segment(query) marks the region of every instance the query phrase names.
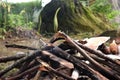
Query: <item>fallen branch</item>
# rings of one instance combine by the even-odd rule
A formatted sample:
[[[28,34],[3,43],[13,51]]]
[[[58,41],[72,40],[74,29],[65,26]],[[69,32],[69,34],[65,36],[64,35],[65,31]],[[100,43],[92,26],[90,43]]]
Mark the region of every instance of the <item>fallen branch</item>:
[[[70,55],[71,55],[62,50],[60,48],[56,47],[52,50],[53,54],[55,54],[57,56],[62,58],[71,62],[74,64],[74,66],[78,67],[82,72],[85,72],[86,75],[88,75],[90,78],[92,78],[92,80],[95,80],[95,79],[101,80],[102,79],[102,80],[107,80],[107,78],[106,78],[100,74],[92,69],[93,69],[86,65],[86,64],[76,58]],[[95,74],[94,73],[95,73]],[[96,73],[97,73],[97,74]],[[98,74],[99,74],[99,75]],[[101,78],[101,79],[100,78]]]
[[[110,58],[105,55],[101,52],[99,52],[95,50],[94,50],[82,45],[82,44],[75,42],[75,43],[85,50],[100,57],[106,60],[107,61],[109,61],[119,66],[120,66],[120,62],[119,64],[117,61]]]
[[[95,55],[104,59],[107,61],[109,61],[113,63],[114,64],[118,65],[120,68],[120,62],[117,62],[117,61],[110,58],[103,54],[103,53],[96,50],[91,49],[86,46],[82,45],[82,44],[75,41],[72,42],[74,42],[83,49],[93,54],[95,54]],[[68,37],[70,36],[68,36],[64,33],[61,34],[60,30],[57,34],[56,32],[52,38],[51,37],[50,43],[53,43],[58,40],[65,39]],[[69,40],[65,40],[67,41]],[[68,43],[69,43],[70,42],[68,42]]]
[[[64,74],[57,71],[51,67],[46,63],[42,61],[39,59],[38,60],[42,65],[46,67],[46,70],[47,68],[49,72],[50,71],[57,75],[62,77],[68,80],[76,80],[74,79],[69,76]]]
[[[39,50],[36,48],[34,48],[26,46],[14,44],[10,44],[8,45],[9,44],[5,45],[5,47],[10,48],[8,47],[17,48],[25,49],[32,50]]]
[[[20,55],[16,54],[18,55],[8,56],[4,56],[0,57],[0,63],[4,63],[10,61],[14,61],[22,58],[26,56],[26,54],[18,54]]]
[[[1,71],[0,72],[0,77],[1,77],[6,73],[19,65],[26,61],[30,59],[33,59],[37,56],[39,56],[41,51],[35,51],[35,52],[23,58],[16,62],[12,65]]]
[[[118,79],[119,80],[120,78],[120,76],[110,71],[101,65],[87,54],[84,50],[79,47],[71,38],[64,33],[59,31],[58,34],[59,36],[56,37],[58,38],[60,36],[61,37],[62,36],[67,42],[73,46],[79,51],[82,56],[83,56],[89,61],[96,67],[97,67],[96,70],[97,70],[102,74],[106,76],[107,78],[112,79],[110,78]],[[51,39],[54,41],[56,38],[55,39]]]
[[[17,60],[15,63],[0,71],[0,77],[3,79],[8,80],[27,79],[29,80],[34,78],[34,80],[42,78],[53,77],[53,79],[55,75],[61,78],[69,80],[73,80],[77,79],[79,75],[80,76],[87,76],[87,78],[89,78],[93,80],[106,80],[110,79],[115,80],[120,80],[120,68],[119,70],[120,65],[120,61],[116,60],[111,60],[113,59],[109,58],[101,52],[96,51],[98,50],[93,50],[87,47],[76,41],[71,39],[69,36],[62,32],[57,32],[52,38],[48,44],[47,45],[44,41],[40,41],[43,43],[43,47],[39,50],[38,49],[26,46],[18,45],[14,44],[10,45],[6,45],[6,47],[20,48],[22,49],[35,50],[35,51],[29,54],[24,54],[16,55],[8,57],[1,57],[0,60],[1,63],[10,61]],[[17,68],[19,70],[12,75],[6,78],[3,77],[6,73],[13,69],[13,68]],[[77,77],[73,77],[76,78],[74,79],[69,76],[72,75],[70,71],[72,70],[70,69],[76,69],[78,72]],[[64,42],[59,44],[58,46],[54,46],[54,44],[52,44],[58,40],[62,40],[60,39],[64,39]],[[43,69],[44,68],[40,68],[40,66],[44,66],[45,69],[47,69],[47,73],[45,70],[45,76],[47,77],[44,77],[41,73]],[[79,58],[74,56],[73,55],[79,52],[80,53],[80,57]],[[85,61],[89,61],[91,63],[86,63]],[[66,72],[69,75],[65,75]],[[51,76],[50,73],[53,73]]]
[[[38,65],[28,70],[24,71],[24,72],[13,77],[6,78],[5,80],[14,80],[21,79],[21,77],[26,75],[34,71],[39,69],[40,65]]]

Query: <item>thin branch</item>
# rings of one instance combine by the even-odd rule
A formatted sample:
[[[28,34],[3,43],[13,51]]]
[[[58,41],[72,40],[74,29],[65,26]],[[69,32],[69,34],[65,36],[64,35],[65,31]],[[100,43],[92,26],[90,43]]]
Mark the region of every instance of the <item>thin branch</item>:
[[[26,46],[14,44],[10,44],[8,45],[8,44],[4,46],[8,48],[10,48],[8,47],[17,48],[23,49],[34,50],[39,50],[36,48],[34,48]]]
[[[12,65],[11,65],[5,69],[1,71],[0,72],[0,78],[2,76],[9,71],[16,67],[20,64],[21,64],[26,61],[30,59],[34,59],[35,57],[40,55],[41,51],[35,51],[35,52],[23,58],[18,61],[17,61]]]
[[[4,80],[16,80],[21,78],[21,77],[26,75],[34,71],[39,69],[40,65],[38,65],[34,67],[25,71],[22,73],[12,77],[7,78]]]
[[[68,36],[64,33],[59,31],[58,34],[58,36],[56,36],[57,39],[60,35],[60,38],[62,36],[65,40],[79,51],[82,56],[83,56],[89,61],[96,67],[98,67],[96,69],[102,74],[109,78],[110,80],[111,77],[115,79],[119,79],[118,80],[120,79],[120,75],[119,77],[116,73],[116,76],[115,73],[113,73],[101,65],[87,54],[84,50],[80,47]],[[56,39],[52,38],[53,41]]]
[[[0,57],[0,63],[5,63],[5,62],[17,60],[22,58],[26,56],[26,54],[18,54],[20,55],[16,54],[18,55],[8,56],[4,56]]]

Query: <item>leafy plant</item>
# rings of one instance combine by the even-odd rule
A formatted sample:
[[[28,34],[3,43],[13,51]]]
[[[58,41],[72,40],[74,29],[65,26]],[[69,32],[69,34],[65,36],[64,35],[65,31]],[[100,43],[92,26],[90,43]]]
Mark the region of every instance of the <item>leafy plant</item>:
[[[108,1],[110,0],[96,0],[95,3],[90,6],[90,7],[92,10],[92,11],[103,14],[104,15],[108,18],[106,19],[112,20],[110,19],[115,19],[113,18],[119,14],[119,12],[112,9],[112,4]]]
[[[6,32],[5,28],[0,28],[0,39],[5,39],[4,35]]]
[[[110,22],[114,19],[115,19],[116,16],[120,15],[120,12],[116,10],[113,10],[112,8],[112,4],[108,1],[110,0],[96,0],[95,3],[90,6],[90,7],[92,10],[93,11],[97,13],[101,13],[102,15],[102,17],[105,17],[103,18]],[[118,23],[114,22],[111,23],[111,24],[114,28],[119,25]]]
[[[33,26],[35,26],[34,22],[29,21],[26,25],[27,28],[29,29],[33,29]]]
[[[22,26],[24,23],[24,17],[22,15],[16,14],[8,14],[8,23],[11,28],[13,28],[17,26]]]
[[[115,10],[111,12],[107,15],[106,15],[109,20],[113,19],[118,15],[120,15],[120,12],[116,10]]]

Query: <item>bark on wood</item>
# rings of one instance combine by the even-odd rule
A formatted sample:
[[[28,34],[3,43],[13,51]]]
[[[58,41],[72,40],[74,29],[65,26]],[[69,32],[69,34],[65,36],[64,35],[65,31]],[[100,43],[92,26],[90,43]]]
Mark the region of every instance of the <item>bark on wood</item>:
[[[14,61],[22,58],[26,56],[26,54],[20,54],[18,55],[8,56],[4,56],[0,57],[0,63],[2,63],[10,61]]]
[[[120,61],[117,60],[117,61],[111,59],[107,57],[102,53],[91,49],[71,39],[69,36],[62,32],[59,32],[55,34],[47,45],[44,46],[41,50],[37,50],[30,54],[22,54],[22,55],[18,57],[17,55],[8,57],[2,57],[0,58],[0,62],[5,62],[14,60],[18,60],[12,65],[11,65],[4,69],[0,71],[0,77],[1,77],[14,68],[18,67],[17,68],[20,70],[14,74],[14,75],[4,79],[8,80],[12,80],[20,78],[23,79],[21,78],[33,79],[31,78],[37,79],[42,76],[35,74],[39,71],[37,71],[40,66],[40,64],[44,66],[49,71],[57,75],[58,76],[65,78],[63,79],[74,80],[74,79],[69,76],[64,74],[65,73],[58,72],[58,69],[64,66],[65,66],[65,68],[70,70],[73,68],[77,69],[79,71],[86,76],[87,76],[93,80],[106,80],[110,79],[115,80],[120,80],[120,73],[119,69],[120,65]],[[75,50],[73,53],[76,53],[76,50],[81,54],[83,56],[81,57],[80,55],[80,59],[77,57],[73,56],[73,54],[70,54],[68,50]],[[61,40],[59,39],[64,39],[65,41],[65,43],[63,42],[64,45],[60,45],[62,44],[60,43],[59,42],[60,46],[55,46],[54,45],[53,43],[58,40]],[[86,64],[85,62],[87,59],[90,63],[91,64]],[[62,46],[66,47],[66,49],[65,49],[62,47],[61,46]],[[67,47],[66,46],[67,43]],[[19,46],[18,44],[17,46]],[[73,65],[71,65],[72,63]],[[74,65],[74,67],[72,66]],[[49,64],[51,65],[48,65]],[[47,65],[49,66],[46,66]]]
[[[12,48],[18,48],[31,50],[38,50],[38,49],[26,46],[14,44],[8,44],[4,46],[8,47],[7,48],[11,47]]]
[[[87,51],[100,57],[106,60],[107,61],[109,61],[119,66],[120,66],[120,62],[119,64],[117,61],[110,58],[105,55],[101,52],[99,52],[95,50],[94,50],[82,45],[83,44],[77,43],[80,47]]]
[[[16,67],[20,64],[21,64],[26,61],[30,59],[34,59],[35,57],[40,55],[40,51],[35,51],[35,52],[21,59],[12,65],[1,71],[0,72],[0,77],[1,77],[6,73]]]
[[[55,36],[57,37],[62,36],[67,42],[73,46],[79,51],[82,56],[83,56],[89,61],[93,64],[95,65],[93,66],[97,67],[96,70],[97,70],[102,74],[106,76],[107,78],[112,79],[110,78],[117,79],[119,80],[120,78],[120,76],[116,74],[115,76],[115,73],[113,73],[105,68],[96,61],[93,59],[82,49],[68,36],[64,33],[59,31],[58,34],[60,36]],[[56,39],[51,39],[53,40],[57,39],[55,38]]]
[[[39,69],[40,65],[38,65],[34,67],[28,70],[27,70],[24,72],[13,77],[7,78],[5,79],[8,80],[16,80],[21,78],[21,77],[26,75],[34,71]]]
[[[96,79],[100,80],[100,76],[103,80],[107,80],[108,79],[101,75],[100,73],[99,75],[93,73],[99,73],[95,71],[93,69],[88,66],[86,64],[78,60],[79,60],[69,54],[60,49],[60,48],[56,47],[53,49],[53,51],[52,51],[57,56],[61,57],[61,58],[63,58],[71,62],[81,70],[81,71],[86,72],[86,75],[87,75],[92,78],[93,80],[96,80]],[[89,74],[89,73],[91,73]],[[59,52],[60,52],[60,53]],[[94,72],[93,71],[94,71]],[[88,74],[87,73],[88,73]]]
[[[50,71],[57,75],[62,77],[68,80],[76,80],[74,79],[69,76],[64,74],[57,71],[51,67],[46,63],[38,59],[40,63],[44,66]],[[48,53],[49,53],[49,52],[48,51]]]

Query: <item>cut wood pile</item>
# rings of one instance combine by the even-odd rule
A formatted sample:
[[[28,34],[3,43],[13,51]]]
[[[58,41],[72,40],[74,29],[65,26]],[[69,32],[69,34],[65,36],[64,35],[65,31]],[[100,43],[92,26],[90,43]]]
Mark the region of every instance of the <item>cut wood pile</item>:
[[[0,57],[0,63],[3,63],[11,61],[15,61],[14,63],[8,66],[4,69],[0,71],[0,76],[1,80],[120,80],[120,63],[119,59],[113,59],[107,56],[107,54],[112,53],[115,55],[119,54],[118,51],[119,53],[118,47],[116,51],[115,46],[115,44],[113,43],[109,46],[113,46],[108,50],[106,47],[105,42],[100,45],[97,49],[100,49],[98,50],[91,48],[93,47],[87,46],[88,41],[77,41],[72,39],[67,35],[64,33],[59,31],[54,35],[53,36],[48,43],[46,43],[43,41],[42,40],[43,45],[41,49],[38,49],[25,46],[18,45],[12,44],[14,45],[6,45],[6,47],[10,47],[21,48],[25,49],[34,50],[32,53],[23,53],[17,54],[13,56],[4,57]],[[14,69],[17,69],[10,75],[5,75],[9,72]],[[114,46],[114,49],[111,48]],[[56,42],[58,42],[57,44],[56,46]]]

